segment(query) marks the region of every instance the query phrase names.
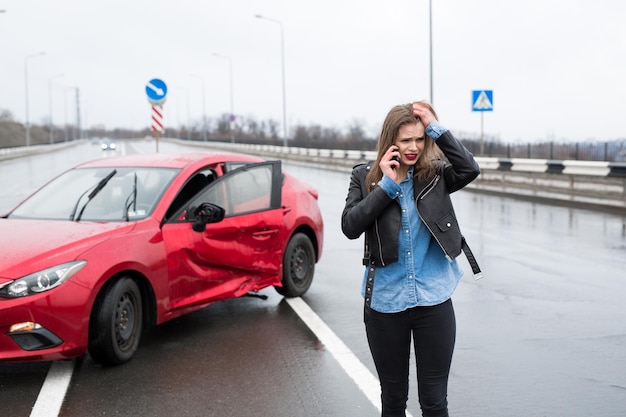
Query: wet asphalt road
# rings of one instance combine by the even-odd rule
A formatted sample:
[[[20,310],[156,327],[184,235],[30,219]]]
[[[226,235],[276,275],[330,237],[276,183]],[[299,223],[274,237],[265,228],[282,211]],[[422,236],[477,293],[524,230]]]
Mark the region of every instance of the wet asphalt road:
[[[452,416],[626,416],[626,292],[626,216],[552,206],[462,191],[453,196],[461,226],[486,276],[474,283],[467,261],[460,259],[466,273],[453,299],[457,315],[458,334],[449,390],[450,411]],[[226,301],[152,329],[145,335],[136,358],[122,367],[101,368],[87,356],[78,360],[60,416],[377,416],[376,409],[314,335],[274,290],[266,288],[267,301],[251,298]],[[339,221],[350,174],[284,163],[287,171],[318,187],[326,229],[324,252],[313,286],[303,299],[374,374],[362,324],[362,302],[359,296],[362,240],[348,241],[340,232]],[[0,162],[0,213],[5,211],[53,175],[83,160],[106,156],[95,145],[85,144],[75,149],[27,158]],[[5,416],[28,416],[51,364],[0,364],[0,402]],[[144,141],[124,145],[118,153],[154,151],[153,145]],[[414,372],[412,371],[409,412],[419,416]],[[173,145],[161,143],[160,152],[173,151]]]

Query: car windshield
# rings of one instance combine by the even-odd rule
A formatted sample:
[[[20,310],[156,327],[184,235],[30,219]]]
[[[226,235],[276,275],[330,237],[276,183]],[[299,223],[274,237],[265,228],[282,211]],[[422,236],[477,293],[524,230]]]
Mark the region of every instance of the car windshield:
[[[8,218],[89,221],[129,221],[141,219],[150,214],[160,199],[164,191],[179,170],[162,168],[107,167],[105,168],[81,168],[68,171],[52,181],[26,200],[7,216]]]

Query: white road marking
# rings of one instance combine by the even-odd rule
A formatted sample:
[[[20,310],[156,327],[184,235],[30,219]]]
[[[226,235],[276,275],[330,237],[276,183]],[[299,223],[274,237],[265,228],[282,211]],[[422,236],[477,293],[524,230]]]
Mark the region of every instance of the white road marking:
[[[381,412],[380,388],[379,381],[340,339],[304,301],[299,298],[286,298],[287,302],[296,313],[314,333],[327,349],[339,363],[344,370],[351,378],[374,406]],[[413,417],[407,410],[406,417]]]
[[[58,416],[70,382],[73,373],[75,360],[67,360],[65,361],[57,361],[53,362],[48,373],[45,381],[35,403],[31,412],[30,417],[54,417]]]
[[[287,302],[300,318],[313,332],[326,348],[379,412],[381,412],[380,389],[379,381],[330,328],[302,299],[298,298],[286,298]],[[59,361],[53,362],[29,417],[54,417],[58,416],[72,377],[75,361]],[[413,417],[407,410],[406,417]]]

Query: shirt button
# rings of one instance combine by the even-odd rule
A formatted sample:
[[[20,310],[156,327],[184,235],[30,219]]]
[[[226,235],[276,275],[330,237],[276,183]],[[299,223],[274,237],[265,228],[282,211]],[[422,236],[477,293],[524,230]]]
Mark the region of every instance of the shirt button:
[[[406,253],[409,255],[411,255],[411,252],[409,251]]]

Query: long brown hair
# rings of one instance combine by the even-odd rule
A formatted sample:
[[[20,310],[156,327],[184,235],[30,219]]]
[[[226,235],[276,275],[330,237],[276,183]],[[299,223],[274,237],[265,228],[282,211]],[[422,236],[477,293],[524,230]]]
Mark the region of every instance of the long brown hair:
[[[366,177],[367,188],[370,192],[382,178],[383,174],[379,164],[383,155],[395,142],[398,137],[400,128],[405,125],[422,121],[413,114],[413,103],[394,106],[385,118],[377,145],[377,158]],[[438,165],[438,160],[443,158],[443,154],[432,138],[425,134],[425,146],[419,157],[415,166],[414,175],[421,181],[431,177],[436,173]],[[425,101],[418,101],[428,107],[438,121],[437,114],[429,103]]]

